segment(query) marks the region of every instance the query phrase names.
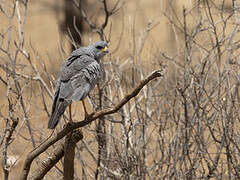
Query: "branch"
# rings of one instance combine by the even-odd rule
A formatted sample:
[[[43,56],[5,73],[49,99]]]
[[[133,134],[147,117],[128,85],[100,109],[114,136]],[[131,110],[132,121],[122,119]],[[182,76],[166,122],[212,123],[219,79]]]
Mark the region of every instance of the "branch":
[[[64,143],[62,143],[55,148],[50,156],[43,160],[41,162],[36,170],[34,170],[32,174],[31,174],[29,179],[39,180],[42,179],[49,170],[64,156]]]
[[[83,139],[83,135],[82,134],[81,129],[77,129],[76,131],[75,129],[73,133],[70,133],[66,136],[64,146],[64,167],[63,180],[75,179],[74,178],[74,166],[75,150],[76,144],[79,140]]]
[[[5,136],[6,136],[5,143],[3,148],[3,152],[2,166],[4,175],[4,179],[7,180],[9,178],[9,174],[11,166],[11,162],[9,165],[7,161],[8,157],[8,149],[9,145],[13,142],[13,140],[12,136],[18,124],[18,118],[14,118],[14,107],[8,96],[9,110],[9,118],[6,118],[6,125],[4,135]],[[11,127],[9,120],[13,121],[12,122]],[[3,138],[4,139],[5,137],[3,137]]]
[[[106,0],[103,0],[104,9],[105,13],[105,20],[101,27],[102,30],[106,28],[104,27],[106,27],[108,23],[109,17],[111,14],[108,10],[107,4]]]
[[[97,119],[109,114],[112,114],[116,112],[134,97],[137,96],[141,89],[148,83],[152,80],[158,77],[163,77],[163,69],[155,71],[145,79],[141,81],[139,85],[129,94],[128,94],[115,106],[114,107],[101,110],[95,113],[93,112],[82,121],[74,123],[69,123],[58,133],[53,137],[48,139],[43,143],[39,145],[39,146],[29,153],[24,163],[23,169],[20,178],[22,180],[26,180],[33,160],[39,155],[42,153],[49,147],[75,129],[82,127],[88,124]]]
[[[64,143],[62,143],[56,147],[51,155],[41,162],[40,166],[35,170],[34,171],[31,175],[30,179],[38,180],[43,179],[47,172],[64,156]],[[71,138],[71,142],[74,144],[75,144],[80,141],[83,137],[81,130],[75,130],[72,134]]]

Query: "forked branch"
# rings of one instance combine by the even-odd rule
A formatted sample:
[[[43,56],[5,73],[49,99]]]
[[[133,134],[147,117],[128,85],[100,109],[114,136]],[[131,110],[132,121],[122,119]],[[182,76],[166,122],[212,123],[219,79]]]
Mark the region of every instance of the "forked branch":
[[[91,113],[90,115],[86,117],[83,121],[70,124],[68,124],[58,133],[54,136],[48,139],[37,147],[37,148],[30,152],[25,160],[22,172],[20,179],[22,180],[26,180],[33,160],[42,153],[49,147],[75,129],[82,127],[92,122],[97,119],[109,114],[112,114],[116,112],[134,97],[138,95],[142,88],[152,80],[158,77],[163,77],[163,69],[152,72],[146,79],[145,79],[141,81],[139,85],[130,93],[125,96],[118,104],[111,108],[104,109],[100,111]]]

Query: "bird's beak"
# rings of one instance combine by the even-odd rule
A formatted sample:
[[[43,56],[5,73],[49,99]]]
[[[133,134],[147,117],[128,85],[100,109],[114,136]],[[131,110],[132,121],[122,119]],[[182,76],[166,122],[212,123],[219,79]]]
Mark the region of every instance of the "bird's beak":
[[[108,53],[109,51],[106,45],[102,50],[102,52]]]

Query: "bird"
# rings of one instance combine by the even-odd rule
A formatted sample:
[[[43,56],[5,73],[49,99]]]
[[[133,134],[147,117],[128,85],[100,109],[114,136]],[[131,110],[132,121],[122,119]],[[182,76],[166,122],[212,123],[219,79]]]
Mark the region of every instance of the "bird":
[[[82,101],[83,106],[85,114],[85,118],[88,115],[84,101],[90,92],[94,87],[100,78],[100,74],[101,68],[100,64],[100,59],[104,57],[108,52],[108,43],[104,41],[98,41],[86,47],[81,47],[72,52],[70,56],[62,63],[56,83],[55,89],[53,97],[52,111],[49,118],[48,127],[50,129],[55,129],[59,121],[63,115],[67,107],[69,107],[69,121],[72,122],[71,107],[72,102]]]

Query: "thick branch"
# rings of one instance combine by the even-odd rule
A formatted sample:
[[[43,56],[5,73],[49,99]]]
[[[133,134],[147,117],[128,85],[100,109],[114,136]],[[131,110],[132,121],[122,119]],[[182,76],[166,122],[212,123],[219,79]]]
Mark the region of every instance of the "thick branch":
[[[43,179],[43,178],[50,169],[63,157],[65,152],[64,151],[64,147],[65,147],[64,143],[62,143],[56,147],[51,155],[41,162],[40,166],[35,170],[34,171],[31,175],[30,179],[38,180]],[[74,144],[74,145],[83,138],[82,132],[79,130],[75,130],[72,134],[71,142],[75,143]]]
[[[74,132],[67,135],[66,139],[65,137],[64,152],[64,175],[63,180],[75,179],[74,178],[74,165],[75,151],[76,143],[83,138],[83,137],[82,133],[80,129],[76,129],[78,130],[74,130]]]
[[[65,155],[64,156],[64,167],[63,180],[67,180],[74,179],[74,166],[75,150],[76,144],[72,141],[71,136],[72,135],[70,132],[70,134],[66,136],[65,140],[64,151]]]
[[[162,77],[163,75],[163,70],[159,70],[155,71],[145,79],[141,81],[139,85],[130,93],[125,96],[117,105],[112,108],[108,108],[97,112],[95,114],[94,112],[85,118],[83,121],[70,124],[67,124],[65,128],[64,128],[58,133],[53,137],[47,140],[43,143],[41,144],[35,149],[29,153],[24,163],[23,170],[20,179],[22,180],[26,180],[29,172],[32,161],[39,155],[42,153],[49,147],[56,142],[61,139],[73,130],[86,125],[97,119],[106,115],[111,114],[116,112],[129,101],[138,94],[143,87],[152,80],[158,77]]]
[[[34,170],[30,177],[30,179],[39,180],[43,179],[43,178],[48,171],[64,156],[64,143],[58,145],[53,151],[51,155],[42,161],[41,162],[36,170]]]

